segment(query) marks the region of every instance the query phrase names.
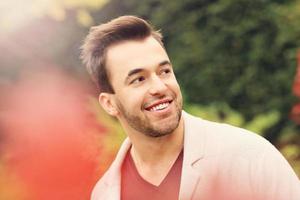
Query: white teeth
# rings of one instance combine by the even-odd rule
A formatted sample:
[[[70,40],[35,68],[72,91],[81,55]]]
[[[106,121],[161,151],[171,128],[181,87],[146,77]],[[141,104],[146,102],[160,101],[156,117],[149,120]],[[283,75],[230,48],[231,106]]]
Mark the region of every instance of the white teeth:
[[[150,111],[155,111],[165,109],[167,106],[168,108],[169,102],[166,103],[163,103],[155,106],[150,109]]]

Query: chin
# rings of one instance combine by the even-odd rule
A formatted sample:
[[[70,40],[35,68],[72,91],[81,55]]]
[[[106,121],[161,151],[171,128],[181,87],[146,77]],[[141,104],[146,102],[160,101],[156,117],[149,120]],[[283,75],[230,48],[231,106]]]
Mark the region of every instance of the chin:
[[[150,137],[155,138],[163,137],[169,135],[170,135],[174,132],[173,131],[163,130],[153,130],[150,132],[144,133],[145,135]]]
[[[150,129],[149,132],[145,133],[147,135],[153,137],[161,137],[172,134],[177,128],[179,126],[180,120],[176,119],[173,119],[177,121],[173,121],[172,124],[166,124],[165,122],[161,125],[156,125],[156,127],[153,127],[151,131]],[[169,119],[168,121],[170,121]]]

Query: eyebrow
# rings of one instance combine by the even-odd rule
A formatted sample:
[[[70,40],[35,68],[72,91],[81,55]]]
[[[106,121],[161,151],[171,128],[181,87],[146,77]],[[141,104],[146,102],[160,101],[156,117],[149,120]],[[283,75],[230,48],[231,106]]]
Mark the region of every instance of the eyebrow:
[[[127,76],[125,80],[125,82],[127,82],[129,78],[129,77],[133,75],[141,72],[144,71],[144,68],[136,68],[134,69],[129,71]],[[170,65],[171,64],[170,61],[166,60],[163,61],[158,64],[158,68],[159,67],[166,65]]]
[[[129,77],[140,72],[144,70],[143,68],[135,68],[137,69],[130,70],[128,73],[127,77]]]
[[[161,62],[160,62],[158,66],[160,67],[166,65],[171,65],[170,61],[166,60]]]

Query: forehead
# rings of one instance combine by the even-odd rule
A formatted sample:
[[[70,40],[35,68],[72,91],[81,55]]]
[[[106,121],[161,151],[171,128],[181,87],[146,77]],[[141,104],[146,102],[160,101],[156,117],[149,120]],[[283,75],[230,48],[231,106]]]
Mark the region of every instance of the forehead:
[[[168,56],[165,50],[160,43],[151,36],[143,40],[135,40],[125,41],[121,43],[112,46],[108,49],[106,57],[106,61],[107,69],[109,73],[112,82],[114,78],[121,78],[127,75],[128,72],[136,68],[143,68],[147,70],[157,65],[161,62],[165,60],[169,60]]]

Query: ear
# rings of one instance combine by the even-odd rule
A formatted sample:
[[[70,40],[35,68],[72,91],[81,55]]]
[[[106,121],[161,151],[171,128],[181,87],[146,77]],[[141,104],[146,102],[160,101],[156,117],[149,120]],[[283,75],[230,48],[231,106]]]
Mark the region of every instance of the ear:
[[[113,94],[102,92],[104,93],[100,93],[99,98],[99,102],[102,107],[108,114],[114,116],[115,118],[118,114],[118,110],[117,107],[115,103],[115,98],[114,100]]]

